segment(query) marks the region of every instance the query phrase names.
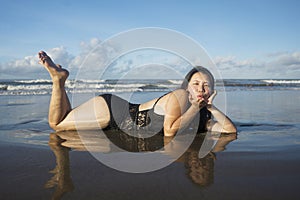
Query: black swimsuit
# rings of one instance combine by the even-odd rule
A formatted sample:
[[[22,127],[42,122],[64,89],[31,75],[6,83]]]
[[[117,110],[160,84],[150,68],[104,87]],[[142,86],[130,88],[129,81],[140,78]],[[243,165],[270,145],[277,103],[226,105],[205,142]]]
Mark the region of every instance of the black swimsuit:
[[[160,98],[156,101],[152,108],[150,109],[139,111],[140,104],[133,104],[115,95],[109,94],[103,94],[99,96],[104,98],[108,106],[110,113],[110,123],[106,129],[113,129],[131,131],[143,130],[148,131],[153,131],[157,133],[163,131],[163,126],[164,116],[155,113],[154,108]]]
[[[107,130],[108,129],[124,130],[132,132],[148,132],[163,133],[164,115],[159,115],[154,112],[154,108],[157,103],[161,97],[157,99],[152,108],[150,109],[139,111],[140,104],[133,104],[115,95],[109,94],[103,94],[99,96],[104,98],[108,106],[110,114],[110,121],[108,127],[104,128]],[[191,127],[194,124],[198,125],[197,132],[202,132],[206,131],[206,125],[207,121],[211,118],[211,114],[206,107],[200,110],[200,121],[196,116],[195,121],[191,123]]]

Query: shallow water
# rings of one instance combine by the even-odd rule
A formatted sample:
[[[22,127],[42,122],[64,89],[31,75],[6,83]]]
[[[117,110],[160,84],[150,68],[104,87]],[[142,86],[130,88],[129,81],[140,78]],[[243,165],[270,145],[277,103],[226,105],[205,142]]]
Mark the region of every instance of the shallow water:
[[[300,181],[300,123],[299,110],[300,90],[240,90],[227,90],[227,113],[238,127],[237,138],[231,137],[223,138],[206,160],[199,160],[195,155],[202,144],[195,142],[194,149],[190,149],[181,159],[162,169],[153,172],[137,174],[120,172],[108,167],[94,158],[72,133],[64,134],[65,141],[52,143],[49,147],[48,142],[54,140],[48,137],[52,132],[47,123],[47,114],[50,95],[27,96],[9,95],[0,97],[0,111],[1,115],[0,128],[0,153],[1,196],[5,199],[54,199],[214,199],[296,199],[300,197],[297,191]],[[159,95],[163,92],[149,92],[145,93],[137,93],[132,97],[133,101],[143,101]],[[202,167],[196,172],[195,177],[206,177],[200,182],[192,179],[188,166],[188,161]],[[95,150],[116,153],[104,143],[101,147],[96,146]],[[75,105],[90,97],[85,94],[80,94]],[[62,173],[58,174],[55,170],[49,173],[54,167],[58,167]],[[93,146],[93,136],[89,144]]]

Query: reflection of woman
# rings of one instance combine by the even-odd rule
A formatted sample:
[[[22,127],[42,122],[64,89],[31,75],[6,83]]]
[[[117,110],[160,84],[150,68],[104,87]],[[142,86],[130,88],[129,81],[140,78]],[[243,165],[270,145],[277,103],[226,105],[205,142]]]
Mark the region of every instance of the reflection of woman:
[[[216,152],[223,151],[225,148],[227,144],[236,139],[236,134],[230,134],[228,135],[221,135],[220,137],[216,138],[211,138],[209,139],[213,140],[217,139],[218,140],[212,151],[202,158],[199,158],[199,150],[201,146],[204,139],[205,138],[200,135],[196,136],[196,137],[193,142],[189,148],[178,160],[179,162],[183,162],[185,163],[185,167],[187,171],[187,175],[192,181],[194,183],[200,186],[205,187],[210,185],[213,184],[214,178],[214,163],[216,159],[215,151]]]
[[[214,179],[214,157],[213,153],[210,153],[203,158],[199,159],[198,154],[198,152],[193,151],[195,152],[189,152],[187,156],[187,159],[185,163],[185,167],[187,168],[187,174],[191,179],[194,183],[200,186],[208,186],[213,183]]]
[[[165,136],[173,136],[179,131],[187,127],[200,114],[200,121],[198,131],[218,131],[227,133],[232,132],[236,132],[236,128],[229,118],[227,117],[212,104],[213,99],[216,94],[214,91],[214,79],[211,73],[206,69],[202,67],[197,67],[191,70],[187,75],[180,89],[175,90],[161,97],[142,104],[132,104],[114,95],[109,94],[105,94],[95,97],[72,110],[64,86],[69,73],[59,65],[54,64],[50,57],[44,52],[39,52],[40,62],[49,72],[53,82],[52,95],[49,110],[49,123],[52,128],[58,131],[67,130],[83,130],[90,129],[94,130],[100,127],[103,129],[115,129],[123,128],[127,129],[147,127],[147,129],[159,132],[163,132]]]
[[[45,184],[45,188],[55,188],[55,190],[53,194],[52,199],[61,199],[62,196],[66,193],[72,191],[74,187],[72,181],[70,173],[69,151],[70,149],[66,147],[61,146],[61,142],[63,142],[64,141],[55,134],[50,134],[49,145],[55,155],[56,161],[56,167],[51,171],[49,171],[55,175]]]
[[[57,165],[53,171],[55,174],[53,178],[47,182],[46,186],[47,188],[56,187],[53,197],[60,197],[65,193],[71,191],[73,188],[70,172],[69,150],[72,149],[80,151],[86,151],[86,147],[93,151],[109,153],[110,152],[119,152],[119,149],[113,149],[111,143],[113,143],[121,148],[132,152],[153,151],[164,145],[161,143],[167,143],[171,142],[171,148],[178,148],[175,146],[180,145],[173,141],[171,137],[165,137],[158,135],[150,139],[131,137],[127,135],[124,140],[124,134],[119,131],[114,131],[114,134],[107,134],[107,136],[112,136],[108,140],[98,141],[102,139],[94,136],[97,135],[97,131],[81,131],[79,135],[89,138],[83,145],[77,132],[75,131],[68,131],[64,132],[58,132],[50,135],[49,145],[53,151],[56,157],[56,161]],[[183,162],[186,169],[186,173],[193,183],[203,187],[213,184],[214,178],[214,163],[216,159],[215,152],[223,151],[230,142],[236,139],[236,134],[224,134],[219,137],[215,138],[212,135],[211,140],[218,140],[212,151],[203,158],[199,158],[199,150],[204,140],[205,135],[197,135],[188,149],[176,162]],[[162,154],[168,154],[168,152],[163,151]],[[95,144],[102,146],[97,148]],[[106,149],[101,147],[106,146]],[[95,140],[99,140],[95,143]]]

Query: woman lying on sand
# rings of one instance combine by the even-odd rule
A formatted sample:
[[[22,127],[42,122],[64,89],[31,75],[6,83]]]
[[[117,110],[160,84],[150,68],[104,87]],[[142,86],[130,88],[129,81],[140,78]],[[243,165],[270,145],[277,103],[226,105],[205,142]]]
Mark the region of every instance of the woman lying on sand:
[[[236,132],[236,127],[228,117],[214,106],[212,102],[216,94],[214,90],[214,77],[206,68],[200,67],[193,68],[186,76],[180,88],[166,94],[158,98],[142,104],[132,104],[121,98],[112,94],[103,94],[93,98],[72,110],[64,85],[69,73],[66,69],[63,69],[60,65],[56,65],[46,53],[42,51],[38,53],[40,62],[49,72],[53,82],[52,93],[49,109],[49,123],[50,127],[57,131],[74,130],[87,130],[108,129],[131,129],[134,127],[147,127],[147,130],[159,130],[166,136],[173,136],[179,131],[189,127],[192,121],[199,120],[198,132],[211,131],[215,131],[225,133],[231,133]]]

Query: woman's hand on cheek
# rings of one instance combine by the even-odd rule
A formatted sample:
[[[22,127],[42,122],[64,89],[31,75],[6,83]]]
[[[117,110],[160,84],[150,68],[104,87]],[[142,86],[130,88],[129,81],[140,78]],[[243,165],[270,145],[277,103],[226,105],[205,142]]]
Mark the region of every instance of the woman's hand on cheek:
[[[213,93],[212,93],[208,99],[208,103],[206,104],[211,105],[213,104],[213,101],[216,95],[217,95],[217,91],[215,89]]]

